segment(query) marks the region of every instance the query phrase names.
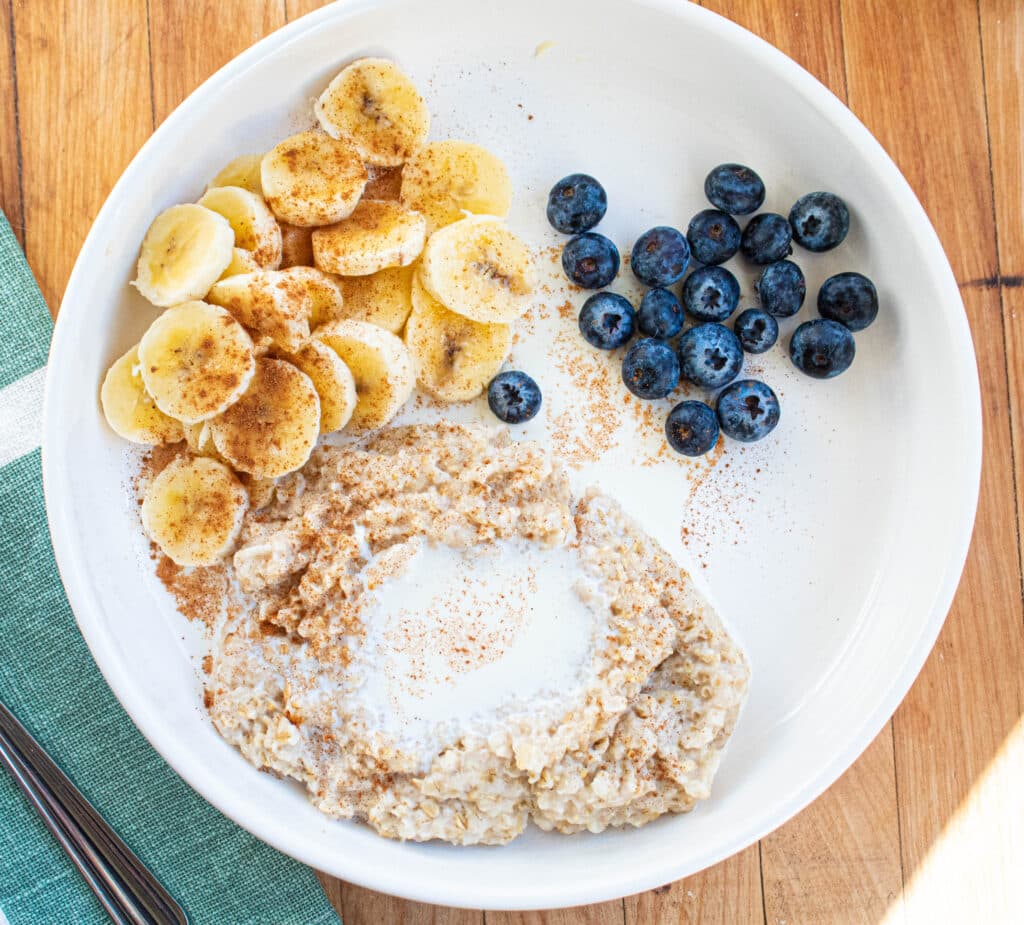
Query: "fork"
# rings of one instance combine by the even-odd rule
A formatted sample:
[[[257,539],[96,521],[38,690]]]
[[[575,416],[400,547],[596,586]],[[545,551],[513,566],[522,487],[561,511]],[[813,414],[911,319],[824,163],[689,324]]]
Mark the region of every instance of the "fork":
[[[127,847],[4,704],[0,701],[0,763],[10,771],[16,783],[42,818],[44,823],[71,859],[115,925],[189,925],[186,914],[131,850]]]

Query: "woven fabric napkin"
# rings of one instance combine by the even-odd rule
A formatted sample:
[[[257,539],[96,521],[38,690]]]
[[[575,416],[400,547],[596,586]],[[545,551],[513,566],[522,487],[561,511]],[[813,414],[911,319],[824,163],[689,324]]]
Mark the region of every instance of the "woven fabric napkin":
[[[250,836],[209,805],[171,770],[136,729],[103,680],[76,625],[54,563],[44,507],[38,444],[43,377],[51,331],[50,315],[6,219],[0,214],[0,589],[0,697],[188,913],[192,925],[325,925],[340,922],[319,886],[313,872]],[[79,875],[8,776],[0,768],[0,915],[13,925],[100,924],[109,921]]]

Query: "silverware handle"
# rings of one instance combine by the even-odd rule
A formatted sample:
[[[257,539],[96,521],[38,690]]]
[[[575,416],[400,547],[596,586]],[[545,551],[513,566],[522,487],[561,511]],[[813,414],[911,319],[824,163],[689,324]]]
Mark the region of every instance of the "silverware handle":
[[[0,733],[6,736],[40,780],[80,828],[117,879],[117,888],[129,901],[141,907],[146,915],[144,922],[159,925],[189,925],[186,914],[135,854],[125,845],[88,801],[7,708],[0,701]]]
[[[103,874],[94,869],[73,833],[66,830],[34,783],[29,773],[19,760],[5,735],[0,737],[0,761],[10,772],[16,784],[40,816],[46,826],[69,857],[93,893],[115,925],[130,925],[130,921],[123,916],[119,906],[107,891]]]

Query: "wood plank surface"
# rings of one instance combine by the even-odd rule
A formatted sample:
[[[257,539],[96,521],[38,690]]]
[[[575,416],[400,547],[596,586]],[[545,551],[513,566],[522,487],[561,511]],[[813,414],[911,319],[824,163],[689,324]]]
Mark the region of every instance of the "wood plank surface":
[[[705,5],[746,26],[799,61],[852,107],[899,163],[936,225],[963,291],[980,363],[986,454],[974,544],[956,602],[934,653],[893,721],[833,788],[792,821],[757,845],[692,878],[621,901],[554,912],[485,914],[406,902],[322,876],[326,891],[348,924],[473,925],[790,925],[1024,921],[1018,814],[989,809],[1021,807],[1018,765],[1024,738],[1024,612],[1021,569],[1024,472],[1024,220],[1024,5],[1018,0],[958,0],[950,5],[921,0],[706,0]],[[56,310],[79,246],[108,190],[155,125],[214,70],[267,32],[323,4],[308,0],[0,0],[0,204],[20,237],[49,304]],[[984,864],[959,856],[965,848],[984,855]]]
[[[989,285],[997,267],[979,14],[975,4],[892,4],[884,0],[844,0],[844,40],[851,105],[900,164],[935,224],[962,289],[980,363],[985,449],[980,508],[972,549],[957,598],[936,647],[894,720],[899,817],[906,882],[924,875],[945,841],[955,840],[973,811],[969,795],[1017,724],[1021,712],[1024,663],[1024,637],[1004,335],[998,291]],[[1013,864],[994,857],[972,889],[974,905],[965,901],[964,885],[953,878],[931,878],[928,902],[905,901],[906,920],[913,925],[935,921],[936,911],[945,911],[949,921],[968,921],[957,914],[1012,894]],[[992,921],[1013,921],[1022,911],[1001,907]],[[1021,819],[1002,818],[995,826],[1017,826]],[[879,41],[879,36],[899,34],[901,42]],[[1003,840],[999,830],[991,832],[993,845]]]
[[[677,882],[624,899],[624,921],[633,925],[762,925],[764,918],[764,910],[759,845],[753,845],[709,869]],[[586,914],[581,914],[574,925],[594,925]]]
[[[99,208],[126,165],[153,130],[145,0],[13,0],[13,30],[17,75],[22,200],[27,258],[51,310],[56,311],[79,248]]]
[[[149,33],[152,52],[152,78],[155,121],[157,125],[192,91],[219,68],[260,39],[285,24],[285,0],[268,0],[264,2],[247,2],[236,0],[201,0],[184,3],[179,0],[149,0]]]
[[[1006,337],[1014,475],[1017,492],[1017,523],[1024,523],[1024,142],[1024,4],[1016,0],[981,0],[979,5],[996,232],[999,294]],[[1024,560],[1024,530],[1018,529],[1019,555]]]
[[[8,77],[0,88],[0,126],[4,129],[0,138],[0,206],[23,248],[24,244],[21,180],[20,147],[18,128],[16,67],[13,42],[13,15],[12,0],[0,0],[0,74],[7,73]]]

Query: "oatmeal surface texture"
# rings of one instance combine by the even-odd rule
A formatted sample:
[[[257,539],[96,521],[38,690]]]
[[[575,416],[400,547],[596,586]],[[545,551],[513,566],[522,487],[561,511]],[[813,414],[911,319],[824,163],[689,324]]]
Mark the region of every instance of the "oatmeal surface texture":
[[[363,443],[318,448],[303,470],[280,480],[272,503],[248,515],[232,564],[239,602],[216,633],[206,701],[218,732],[256,766],[304,783],[315,806],[331,816],[362,819],[383,836],[416,840],[440,839],[460,844],[502,844],[520,834],[530,820],[544,830],[600,832],[608,826],[641,825],[665,813],[687,811],[706,796],[748,688],[747,660],[682,569],[609,498],[594,491],[574,499],[565,470],[542,448],[481,426],[420,425],[390,430]],[[388,698],[367,694],[381,687],[377,595],[405,579],[414,593],[414,562],[432,548],[465,558],[467,575],[489,567],[486,557],[511,549],[526,562],[555,558],[565,566],[586,631],[557,684],[531,680],[479,714],[418,724],[407,734],[390,719]],[[437,630],[434,655],[455,674],[489,670],[518,630],[514,609],[472,633],[458,622]],[[432,640],[416,637],[413,646],[430,647]]]

